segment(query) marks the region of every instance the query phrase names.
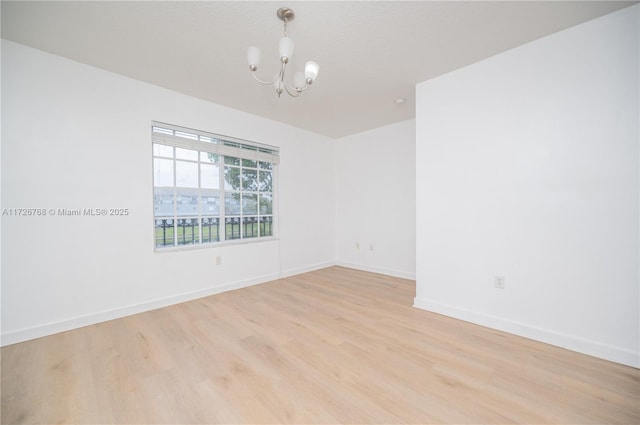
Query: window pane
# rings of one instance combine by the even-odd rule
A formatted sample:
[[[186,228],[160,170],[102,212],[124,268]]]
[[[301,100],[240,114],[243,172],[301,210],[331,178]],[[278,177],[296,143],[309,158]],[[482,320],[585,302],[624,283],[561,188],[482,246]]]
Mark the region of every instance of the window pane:
[[[242,159],[242,166],[245,167],[253,168],[257,168],[257,161],[246,159]]]
[[[213,242],[218,242],[220,239],[220,230],[219,225],[220,219],[217,217],[206,217],[202,219],[201,227],[202,227],[202,243]]]
[[[200,160],[201,162],[210,163],[219,163],[219,159],[220,155],[208,152],[200,152]]]
[[[260,197],[260,215],[270,215],[273,213],[272,208],[272,195],[270,194],[261,194]]]
[[[153,152],[154,156],[160,156],[164,157],[173,158],[173,147],[160,144],[153,144]]]
[[[270,171],[260,170],[259,175],[259,191],[264,192],[272,192],[272,172]]]
[[[251,238],[259,236],[259,224],[258,217],[243,217],[243,238]]]
[[[170,218],[156,217],[154,218],[155,236],[155,246],[158,247],[174,246],[174,220]]]
[[[257,194],[247,194],[243,194],[242,211],[242,215],[248,215],[257,214]]]
[[[248,191],[257,191],[258,187],[257,170],[253,169],[246,169],[242,168],[242,189]]]
[[[199,243],[199,222],[198,218],[179,218],[177,221],[177,239],[178,245],[186,245],[190,244]]]
[[[192,160],[197,161],[198,159],[198,151],[187,149],[180,148],[176,147],[175,152],[177,160],[178,159]]]
[[[188,139],[194,140],[198,140],[198,136],[196,134],[188,133],[180,131],[175,131],[175,136],[182,137]]]
[[[240,192],[225,192],[225,215],[240,215]]]
[[[200,199],[201,211],[202,216],[218,216],[220,213],[220,198],[218,192],[203,192]]]
[[[224,189],[229,190],[235,190],[239,191],[241,189],[240,180],[240,168],[235,167],[231,167],[225,166],[224,169]]]
[[[227,165],[234,165],[239,166],[240,164],[240,159],[238,158],[233,157],[229,156],[225,156],[224,159],[224,163]]]
[[[239,217],[235,217],[231,218],[227,217],[225,220],[225,239],[227,240],[240,239],[241,233],[241,225]]]
[[[263,236],[273,236],[273,230],[272,223],[273,219],[272,216],[267,216],[265,217],[260,217],[260,235]]]
[[[212,164],[200,163],[201,175],[201,188],[208,189],[218,189],[220,181],[219,176],[219,166]]]
[[[176,161],[176,186],[179,187],[198,188],[198,164],[189,162],[180,161]]]
[[[163,159],[154,158],[154,186],[174,186],[173,171],[173,160]]]
[[[262,169],[268,170],[272,170],[273,166],[273,164],[268,162],[259,162],[259,167]]]
[[[167,129],[160,127],[153,126],[152,128],[153,132],[157,133],[173,135],[173,131],[169,129]]]
[[[176,216],[198,216],[198,190],[177,189],[176,198]]]
[[[154,215],[157,217],[172,217],[174,214],[174,188],[154,188]]]

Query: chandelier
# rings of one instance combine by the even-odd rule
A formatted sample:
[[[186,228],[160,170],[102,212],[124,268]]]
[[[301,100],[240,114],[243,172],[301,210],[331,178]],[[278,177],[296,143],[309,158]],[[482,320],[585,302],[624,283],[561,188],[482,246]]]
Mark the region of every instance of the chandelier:
[[[287,28],[287,24],[295,18],[294,12],[288,8],[280,8],[277,12],[277,17],[284,22],[284,27],[283,36],[279,42],[279,53],[281,65],[278,73],[272,81],[265,81],[261,79],[256,75],[256,71],[260,63],[261,53],[257,47],[253,46],[249,47],[247,52],[249,68],[254,78],[263,85],[274,85],[278,98],[284,91],[293,97],[298,97],[301,92],[305,90],[314,82],[317,77],[319,69],[319,65],[315,62],[311,61],[306,62],[304,72],[296,72],[293,77],[293,87],[285,82],[285,78],[286,68],[293,54],[294,48],[294,43],[292,39],[288,37]]]

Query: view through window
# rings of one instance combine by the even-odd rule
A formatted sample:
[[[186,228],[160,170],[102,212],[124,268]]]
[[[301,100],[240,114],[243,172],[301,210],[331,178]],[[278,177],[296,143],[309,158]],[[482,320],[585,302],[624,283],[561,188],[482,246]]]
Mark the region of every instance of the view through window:
[[[168,247],[213,244],[236,240],[251,240],[275,236],[274,210],[275,180],[279,150],[274,147],[165,124],[152,123],[153,160],[155,248],[159,249]]]

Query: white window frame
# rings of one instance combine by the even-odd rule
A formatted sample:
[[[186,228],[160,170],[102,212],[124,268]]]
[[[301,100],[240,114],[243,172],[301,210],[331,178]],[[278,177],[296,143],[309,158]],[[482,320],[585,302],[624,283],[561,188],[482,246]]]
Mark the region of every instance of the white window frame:
[[[259,242],[277,239],[278,230],[277,215],[278,204],[277,195],[279,148],[272,146],[226,136],[154,121],[151,124],[152,169],[153,213],[153,245],[156,252],[218,247],[222,245]],[[260,194],[265,192],[246,190],[250,194],[256,194],[257,202],[255,214],[244,214],[241,201],[241,213],[228,216],[225,213],[225,197],[227,192],[237,192],[237,190],[225,190],[225,164],[224,157],[240,158],[239,172],[242,173],[243,168],[255,169],[243,164],[247,161],[255,161],[258,177],[261,163],[271,163],[271,214],[261,214]],[[172,188],[174,192],[173,216],[169,218],[174,220],[172,230],[173,245],[157,246],[157,229],[156,220],[163,219],[156,215],[155,194],[157,186],[155,180],[155,159],[170,159],[169,157],[156,155],[154,145],[161,145],[173,148],[173,186],[159,186],[160,187]],[[177,161],[189,162],[198,164],[198,188],[187,189],[198,193],[198,201],[197,216],[191,216],[198,219],[198,242],[179,245],[177,220],[189,217],[178,215],[176,198],[178,190],[176,168]],[[202,219],[207,218],[201,208],[201,196],[206,190],[217,191],[219,202],[218,233],[219,241],[203,242],[203,230]],[[201,173],[201,153],[219,154],[219,189],[202,188]],[[227,218],[239,218],[240,238],[226,239]],[[257,218],[258,236],[245,237],[244,231],[245,225],[244,218]],[[176,158],[176,148],[188,149],[197,152],[198,160],[180,159]],[[259,234],[263,218],[270,218],[270,235],[263,236]],[[240,192],[241,196],[246,192],[241,188]]]

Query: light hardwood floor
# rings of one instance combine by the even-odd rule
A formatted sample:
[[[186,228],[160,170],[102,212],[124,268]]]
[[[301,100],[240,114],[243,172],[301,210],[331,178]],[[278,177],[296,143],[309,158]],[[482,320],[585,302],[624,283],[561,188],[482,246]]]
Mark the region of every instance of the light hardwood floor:
[[[333,267],[2,348],[2,423],[92,423],[464,423],[614,423],[639,424],[640,372],[635,369],[412,308],[415,282],[338,267]]]

